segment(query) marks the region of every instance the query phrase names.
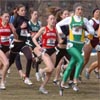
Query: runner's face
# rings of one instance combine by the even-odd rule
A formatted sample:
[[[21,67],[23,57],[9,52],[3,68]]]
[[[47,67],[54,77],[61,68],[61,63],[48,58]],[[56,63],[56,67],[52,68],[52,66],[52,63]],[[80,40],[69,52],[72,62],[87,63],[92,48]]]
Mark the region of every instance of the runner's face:
[[[75,15],[80,16],[82,16],[83,12],[83,8],[80,6],[76,8],[75,11]]]
[[[66,10],[62,12],[64,13],[61,15],[62,20],[63,19],[69,16],[69,11]]]
[[[37,21],[38,17],[38,12],[36,11],[35,10],[32,14],[32,19],[36,19]]]
[[[49,15],[49,16],[47,20],[48,24],[52,26],[55,26],[56,22],[56,20],[54,16],[53,15]]]
[[[16,12],[21,16],[25,16],[26,12],[26,11],[25,7],[23,7],[19,8],[20,9]]]
[[[96,10],[94,13],[94,17],[96,18],[100,18],[100,10]]]
[[[2,16],[2,20],[4,23],[8,23],[9,21],[9,19],[10,17],[8,13],[4,13]]]

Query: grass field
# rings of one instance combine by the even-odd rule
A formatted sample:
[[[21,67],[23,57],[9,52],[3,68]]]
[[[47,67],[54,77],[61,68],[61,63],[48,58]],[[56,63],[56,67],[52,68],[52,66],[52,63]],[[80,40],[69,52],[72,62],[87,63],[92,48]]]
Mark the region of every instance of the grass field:
[[[0,100],[100,100],[100,80],[96,79],[94,74],[92,71],[91,75],[91,79],[90,80],[86,80],[84,77],[84,72],[83,75],[83,83],[79,85],[80,91],[78,92],[74,92],[71,88],[69,89],[64,90],[64,96],[59,96],[58,87],[53,85],[52,80],[53,80],[54,72],[50,81],[46,87],[47,90],[48,88],[49,93],[50,94],[46,95],[39,93],[38,89],[41,83],[42,82],[37,82],[35,76],[35,72],[32,68],[31,73],[31,75],[30,76],[33,83],[33,85],[32,86],[28,86],[24,84],[21,78],[19,77],[18,72],[16,69],[15,65],[14,64],[11,68],[11,73],[10,73],[8,78],[7,79],[7,89],[5,90],[0,90]],[[96,57],[93,56],[90,61],[88,65],[86,66],[90,66],[89,65],[92,61],[96,60]],[[22,59],[24,69],[25,63],[24,64],[25,60],[23,56]],[[41,67],[45,66],[42,63]]]

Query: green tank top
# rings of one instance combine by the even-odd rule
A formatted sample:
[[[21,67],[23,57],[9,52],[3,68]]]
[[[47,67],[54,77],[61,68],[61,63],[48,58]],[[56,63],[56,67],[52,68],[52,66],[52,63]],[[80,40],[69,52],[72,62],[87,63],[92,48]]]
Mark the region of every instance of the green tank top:
[[[76,22],[73,16],[72,15],[72,19],[70,25],[70,29],[69,40],[71,41],[80,42],[84,42],[85,38],[85,37],[84,31],[82,27],[84,24],[83,19],[82,17],[80,22]]]
[[[30,21],[28,22],[30,27],[33,33],[34,32],[38,32],[41,26],[39,20],[36,25],[34,24]]]

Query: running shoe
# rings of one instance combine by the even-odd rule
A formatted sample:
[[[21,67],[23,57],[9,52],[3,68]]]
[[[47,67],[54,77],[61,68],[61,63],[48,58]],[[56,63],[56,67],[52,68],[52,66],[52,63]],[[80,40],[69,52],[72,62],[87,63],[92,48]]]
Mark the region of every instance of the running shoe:
[[[69,81],[68,83],[69,87],[72,87],[73,83],[73,81]]]
[[[97,79],[100,79],[100,75],[99,72],[98,72],[94,70],[95,76],[96,74]]]
[[[41,92],[43,94],[48,94],[48,92],[45,88],[41,87],[39,88],[39,92]]]
[[[65,89],[68,89],[69,88],[69,84],[67,85],[65,85],[61,83],[60,86]]]
[[[33,84],[29,78],[25,78],[24,83],[28,85],[32,85]]]
[[[88,71],[87,72],[87,68],[85,71],[85,75],[86,79],[90,79],[90,75]]]
[[[6,89],[5,84],[6,83],[2,82],[0,84],[0,88],[1,90],[5,90]]]
[[[63,96],[63,92],[64,90],[62,86],[60,85],[59,91],[59,95],[62,96]]]
[[[64,89],[68,89],[69,87],[69,85],[65,85],[61,82],[59,86],[59,95],[62,96],[63,96],[63,93]]]
[[[69,89],[69,85],[63,85],[62,87],[65,89]]]
[[[55,85],[59,85],[60,84],[59,80],[53,80],[53,84]]]
[[[72,89],[76,92],[80,91],[79,90],[78,85],[74,83],[72,85]]]
[[[59,86],[59,95],[62,96],[63,96],[64,87],[63,86],[62,81]]]

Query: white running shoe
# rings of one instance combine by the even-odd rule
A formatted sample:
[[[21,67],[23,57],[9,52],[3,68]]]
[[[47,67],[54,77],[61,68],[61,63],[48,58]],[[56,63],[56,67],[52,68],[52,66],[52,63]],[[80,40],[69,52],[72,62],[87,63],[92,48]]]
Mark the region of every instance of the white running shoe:
[[[0,84],[0,88],[1,90],[5,90],[6,89],[5,84],[6,83],[1,82]]]
[[[79,89],[77,85],[73,83],[72,88],[76,93],[77,91],[78,93]]]
[[[44,94],[48,94],[48,92],[45,88],[41,87],[40,86],[39,91]]]
[[[90,75],[88,71],[88,69],[85,70],[85,75],[86,79],[90,79]]]
[[[25,78],[24,83],[28,85],[32,85],[33,84],[29,78]]]
[[[35,75],[38,82],[39,80],[40,82],[40,76],[38,72],[37,71]]]
[[[54,79],[53,82],[54,85],[59,85],[60,84],[59,80]]]
[[[98,72],[94,70],[94,72],[96,76],[97,79],[100,79],[100,75],[99,72]]]
[[[64,89],[68,89],[69,87],[69,85],[65,85],[61,82],[60,86]]]

